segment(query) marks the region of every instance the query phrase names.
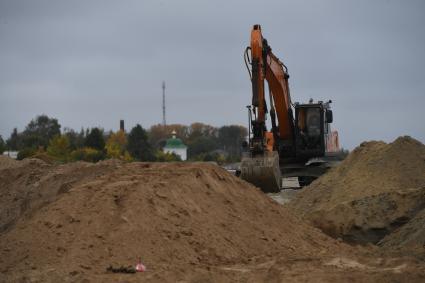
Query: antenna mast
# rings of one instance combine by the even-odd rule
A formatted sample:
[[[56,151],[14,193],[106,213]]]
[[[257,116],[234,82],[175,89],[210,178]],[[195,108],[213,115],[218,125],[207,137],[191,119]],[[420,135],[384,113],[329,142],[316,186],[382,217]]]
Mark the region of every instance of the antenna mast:
[[[162,121],[164,128],[166,125],[166,114],[165,97],[165,90],[166,86],[165,85],[165,81],[163,81],[162,84],[162,107],[163,117],[163,121]]]

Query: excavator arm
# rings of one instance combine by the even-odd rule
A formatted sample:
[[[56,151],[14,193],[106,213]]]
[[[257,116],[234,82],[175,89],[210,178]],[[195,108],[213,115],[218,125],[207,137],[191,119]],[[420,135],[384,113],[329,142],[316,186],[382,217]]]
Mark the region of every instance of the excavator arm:
[[[254,117],[251,121],[251,125],[253,134],[249,144],[249,156],[242,158],[241,169],[241,176],[245,179],[267,191],[279,191],[281,183],[279,161],[279,147],[282,146],[292,145],[294,130],[294,125],[288,81],[289,76],[286,68],[282,62],[272,53],[272,50],[262,35],[260,25],[254,25],[251,34],[251,39],[250,46],[247,50],[251,49],[251,59],[246,55],[251,65],[252,103],[250,117]],[[266,114],[270,112],[272,128],[270,132],[267,131],[266,124]],[[265,94],[265,81],[267,81],[269,92],[269,111],[267,106]]]
[[[260,25],[255,25],[251,32],[251,42],[250,46],[251,54],[251,67],[252,73],[251,77],[252,87],[252,108],[255,114],[252,122],[253,136],[255,151],[261,153],[263,150],[267,150],[267,143],[264,139],[271,136],[275,147],[279,146],[279,142],[290,143],[293,139],[294,129],[294,125],[288,81],[289,77],[286,66],[273,54],[271,48],[263,37],[261,31]],[[271,131],[272,135],[267,135],[265,123],[267,111],[270,112],[272,127]],[[267,81],[269,92],[269,111],[267,106],[265,95],[265,81]]]

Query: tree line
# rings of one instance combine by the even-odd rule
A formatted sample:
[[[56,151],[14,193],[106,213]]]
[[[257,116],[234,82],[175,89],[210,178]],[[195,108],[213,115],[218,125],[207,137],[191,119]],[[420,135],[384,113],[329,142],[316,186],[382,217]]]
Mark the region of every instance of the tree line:
[[[159,124],[152,126],[146,130],[139,124],[132,128],[128,133],[120,130],[116,132],[110,131],[106,132],[98,127],[82,129],[78,132],[72,129],[66,128],[62,130],[58,120],[44,115],[39,115],[30,121],[21,133],[15,127],[7,141],[0,136],[0,153],[7,150],[18,151],[18,159],[32,157],[47,158],[62,162],[82,160],[92,162],[110,158],[115,158],[130,161],[180,161],[180,156],[161,151],[170,137],[172,131],[176,131],[177,135],[188,148],[188,159],[194,161],[216,161],[220,163],[240,161],[241,149],[241,143],[246,139],[247,131],[245,127],[236,125],[217,127],[197,122],[190,125],[175,124],[163,126]]]

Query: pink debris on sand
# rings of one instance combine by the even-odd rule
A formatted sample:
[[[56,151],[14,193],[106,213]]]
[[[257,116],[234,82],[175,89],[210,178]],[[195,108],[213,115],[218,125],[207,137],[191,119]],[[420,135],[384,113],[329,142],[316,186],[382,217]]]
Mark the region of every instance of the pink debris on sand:
[[[137,272],[145,272],[146,270],[146,268],[141,262],[140,260],[139,262],[136,266],[136,268],[135,268]]]

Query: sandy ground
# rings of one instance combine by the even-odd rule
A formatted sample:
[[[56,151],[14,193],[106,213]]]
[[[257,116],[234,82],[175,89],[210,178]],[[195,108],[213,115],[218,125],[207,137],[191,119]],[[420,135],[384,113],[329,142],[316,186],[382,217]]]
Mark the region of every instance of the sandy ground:
[[[295,196],[299,191],[299,189],[283,189],[278,193],[268,193],[267,195],[272,199],[278,203],[281,204],[288,204]]]
[[[273,200],[258,189],[213,164],[193,163],[125,163],[112,160],[91,164],[81,162],[62,165],[54,165],[33,159],[16,162],[0,159],[0,211],[2,229],[0,233],[0,282],[230,282],[331,282],[335,281],[366,282],[424,282],[425,266],[423,261],[407,256],[387,256],[374,246],[356,247],[331,238],[294,215],[291,210]],[[140,256],[147,269],[146,273],[116,274],[107,272],[106,267],[134,266]]]

